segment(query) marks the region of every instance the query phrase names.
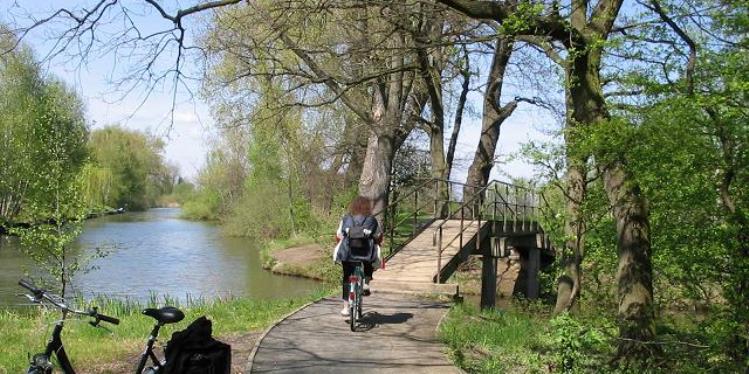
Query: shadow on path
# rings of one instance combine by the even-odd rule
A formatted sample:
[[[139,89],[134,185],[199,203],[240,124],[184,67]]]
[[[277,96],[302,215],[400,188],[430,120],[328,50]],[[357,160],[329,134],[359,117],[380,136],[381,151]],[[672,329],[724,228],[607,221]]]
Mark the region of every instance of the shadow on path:
[[[393,324],[401,324],[405,323],[414,316],[413,313],[403,313],[403,312],[386,315],[374,311],[365,313],[358,322],[356,329],[357,332],[361,332],[368,331],[380,325]]]
[[[355,332],[350,331],[347,319],[340,316],[340,300],[334,298],[324,299],[301,310],[271,329],[260,344],[251,366],[253,373],[411,373],[459,373],[446,357],[444,348],[437,338],[435,330],[440,319],[447,311],[448,305],[409,296],[384,294],[369,297],[365,313]]]

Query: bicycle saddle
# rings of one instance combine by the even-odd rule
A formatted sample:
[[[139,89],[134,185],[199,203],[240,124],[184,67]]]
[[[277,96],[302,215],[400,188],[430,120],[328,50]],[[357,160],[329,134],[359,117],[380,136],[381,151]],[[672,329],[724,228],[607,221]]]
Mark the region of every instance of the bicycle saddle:
[[[175,323],[181,321],[185,317],[183,312],[178,309],[174,307],[168,306],[159,309],[149,308],[142,311],[142,314],[149,316],[155,319],[159,322],[163,324]]]

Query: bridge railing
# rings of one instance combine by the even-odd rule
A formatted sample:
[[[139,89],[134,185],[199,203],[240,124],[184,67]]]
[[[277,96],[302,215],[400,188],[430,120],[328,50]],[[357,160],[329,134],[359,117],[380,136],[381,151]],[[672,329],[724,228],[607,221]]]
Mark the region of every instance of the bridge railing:
[[[464,189],[467,185],[463,183],[436,179],[432,178],[418,181],[410,187],[396,189],[390,192],[390,202],[382,209],[374,213],[383,225],[383,233],[385,237],[384,252],[387,258],[391,257],[401,249],[425,228],[436,220],[446,216],[451,207],[457,206],[463,203],[454,197],[459,189]]]
[[[477,235],[483,222],[490,221],[501,221],[503,231],[532,231],[538,229],[538,217],[542,195],[533,188],[515,185],[496,180],[483,187],[465,186],[463,200],[455,209],[450,209],[442,218],[442,222],[435,227],[433,235],[433,244],[437,253],[437,270],[435,274],[436,283],[442,283],[442,259],[444,251],[457,241],[459,250],[463,248],[466,231],[475,224]],[[458,233],[451,237],[445,237],[445,226],[452,220],[460,220]],[[476,240],[477,251],[480,245],[480,240]],[[466,191],[470,194],[465,196]]]
[[[391,201],[382,209],[373,214],[381,220],[383,227],[383,233],[386,239],[386,248],[385,255],[389,258],[399,250],[419,232],[423,226],[429,224],[433,219],[433,202],[435,198],[434,187],[434,181],[430,179],[417,182],[415,185],[403,190],[391,191]]]
[[[439,267],[441,268],[442,251],[457,240],[458,245],[462,248],[466,231],[474,221],[478,221],[479,228],[482,221],[503,221],[503,230],[533,230],[537,224],[540,196],[533,188],[520,186],[500,181],[492,181],[487,186],[479,187],[457,182],[435,179],[418,180],[413,186],[391,190],[391,199],[388,205],[373,214],[383,223],[383,232],[385,236],[384,253],[387,258],[391,257],[406,245],[426,227],[437,221],[442,221],[435,229],[433,241],[437,247]],[[460,231],[455,237],[443,238],[445,223],[451,219],[461,220]]]
[[[503,221],[503,231],[523,231],[536,230],[537,228],[543,197],[535,188],[515,185],[500,181],[492,181],[487,187],[482,208],[487,219],[494,221]]]

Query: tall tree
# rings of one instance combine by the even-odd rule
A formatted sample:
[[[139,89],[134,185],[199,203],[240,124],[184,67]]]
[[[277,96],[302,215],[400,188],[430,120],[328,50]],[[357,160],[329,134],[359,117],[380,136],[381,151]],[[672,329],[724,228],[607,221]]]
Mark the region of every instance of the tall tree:
[[[600,0],[591,10],[587,1],[573,0],[568,17],[562,17],[556,2],[545,5],[522,1],[504,3],[470,0],[440,0],[438,1],[477,19],[493,20],[504,26],[505,33],[516,35],[530,35],[546,38],[564,47],[569,54],[567,73],[570,93],[569,101],[572,112],[569,132],[584,128],[606,126],[612,121],[604,98],[600,70],[605,43],[612,29],[622,4],[623,0]],[[619,337],[618,358],[625,360],[650,356],[653,346],[648,344],[655,336],[650,235],[647,206],[638,186],[624,166],[620,149],[598,160],[608,197],[612,204],[618,236],[619,264],[617,274],[619,298]]]
[[[393,158],[397,149],[410,132],[412,124],[406,117],[419,104],[411,95],[416,77],[415,69],[409,49],[413,42],[407,32],[395,26],[397,22],[385,22],[379,14],[386,13],[392,18],[405,17],[409,4],[384,5],[364,2],[352,7],[342,1],[326,3],[323,9],[310,3],[302,2],[291,5],[279,4],[254,4],[222,12],[215,21],[222,26],[213,40],[216,52],[239,62],[238,73],[248,78],[275,77],[289,93],[293,93],[296,101],[287,105],[320,106],[340,100],[357,118],[362,130],[366,132],[367,144],[359,180],[359,192],[375,201],[375,211],[386,203]],[[280,51],[269,55],[264,50]]]
[[[511,58],[514,42],[512,37],[500,35],[495,41],[493,57],[489,72],[487,77],[486,88],[483,99],[483,109],[481,133],[472,163],[469,168],[466,183],[469,190],[487,185],[490,173],[494,165],[494,157],[502,123],[517,109],[518,100],[513,100],[504,105],[500,104],[505,73]]]
[[[745,124],[747,120],[746,106],[747,34],[749,27],[746,18],[747,5],[739,2],[710,1],[706,2],[649,0],[638,2],[655,20],[621,31],[621,46],[614,54],[629,64],[650,67],[649,75],[634,69],[619,76],[616,82],[627,97],[616,101],[622,113],[634,118],[644,118],[642,128],[655,127],[680,140],[679,148],[688,143],[689,157],[695,160],[690,165],[695,175],[704,175],[695,187],[686,180],[683,187],[702,192],[701,201],[683,209],[682,216],[700,216],[700,210],[711,212],[701,222],[723,236],[722,240],[710,235],[701,236],[720,243],[726,250],[710,259],[728,271],[713,281],[722,285],[724,298],[730,305],[728,315],[735,324],[723,345],[739,367],[748,363],[749,340],[743,332],[749,329],[749,248],[749,228],[747,224],[746,174],[749,137]],[[649,105],[630,106],[631,96],[646,98]],[[713,180],[712,191],[703,191],[706,180]]]

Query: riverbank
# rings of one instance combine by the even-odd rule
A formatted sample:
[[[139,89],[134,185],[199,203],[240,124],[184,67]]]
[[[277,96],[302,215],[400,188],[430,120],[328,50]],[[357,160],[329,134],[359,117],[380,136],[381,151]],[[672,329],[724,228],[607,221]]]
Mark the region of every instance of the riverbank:
[[[261,250],[261,256],[263,268],[277,274],[301,277],[318,280],[329,283],[336,282],[340,279],[340,268],[331,259],[331,249],[327,248],[316,239],[309,237],[299,237],[286,240],[276,240],[268,242]]]
[[[120,318],[122,322],[116,326],[103,324],[106,328],[93,328],[85,322],[68,321],[62,335],[66,350],[74,364],[80,371],[90,373],[127,373],[131,371],[153,325],[153,320],[139,313],[147,304],[109,300],[100,300],[97,305],[102,313]],[[165,344],[173,332],[183,329],[191,322],[203,314],[212,320],[215,337],[232,345],[234,369],[242,369],[257,334],[283,316],[304,304],[327,295],[330,291],[322,289],[305,296],[276,300],[253,300],[245,298],[193,302],[181,308],[185,313],[185,319],[177,324],[165,326],[160,332],[161,344]],[[28,365],[27,354],[43,350],[51,325],[60,314],[39,309],[30,313],[10,310],[0,311],[0,342],[4,343],[0,354],[0,374],[24,372]]]
[[[113,298],[137,300],[147,303],[153,294],[173,296],[181,301],[197,297],[213,298],[230,296],[260,299],[302,296],[320,287],[318,282],[304,278],[280,276],[261,269],[260,242],[247,238],[229,237],[223,234],[220,227],[214,224],[180,219],[181,210],[166,208],[109,216],[87,221],[82,233],[72,244],[80,258],[94,258],[85,265],[93,270],[73,273],[72,282],[74,291],[89,298],[102,294]],[[37,270],[37,266],[24,252],[17,238],[7,237],[0,241],[0,306],[17,304],[23,300],[16,295],[19,291],[18,280]],[[101,252],[107,255],[97,257]]]
[[[22,229],[26,229],[43,224],[52,224],[55,222],[53,220],[49,220],[45,222],[7,222],[0,225],[0,236],[11,235],[11,231],[15,228]],[[92,212],[86,215],[85,220],[101,217],[113,215],[124,214],[125,212],[124,208],[114,209],[110,208],[106,208],[101,210]]]

